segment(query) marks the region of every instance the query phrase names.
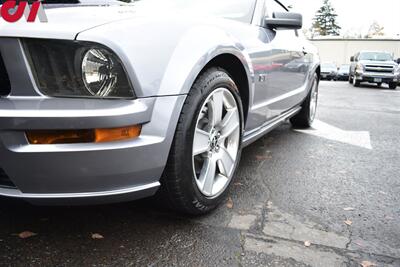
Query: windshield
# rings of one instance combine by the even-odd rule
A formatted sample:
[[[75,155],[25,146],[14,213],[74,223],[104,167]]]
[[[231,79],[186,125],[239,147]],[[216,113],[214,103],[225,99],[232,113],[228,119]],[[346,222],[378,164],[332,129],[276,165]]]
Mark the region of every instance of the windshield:
[[[348,71],[350,69],[350,65],[343,65],[340,67],[340,71]]]
[[[191,13],[203,15],[208,15],[238,20],[244,22],[250,23],[252,19],[255,7],[256,0],[217,0],[219,1],[211,0],[43,0],[42,2],[49,5],[54,4],[81,5],[118,5],[125,4],[134,5],[143,8],[154,10],[164,10],[177,9],[187,14]],[[0,0],[2,2],[5,0]]]
[[[392,61],[393,59],[392,55],[388,53],[382,52],[364,52],[360,54],[359,60],[377,61]]]

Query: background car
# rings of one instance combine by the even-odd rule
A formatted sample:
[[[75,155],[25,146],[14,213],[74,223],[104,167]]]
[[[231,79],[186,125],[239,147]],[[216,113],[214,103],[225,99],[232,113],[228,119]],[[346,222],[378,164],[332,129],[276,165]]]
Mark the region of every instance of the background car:
[[[335,78],[335,80],[344,81],[348,81],[349,78],[350,66],[349,64],[342,64],[339,69]]]
[[[392,53],[387,52],[375,51],[363,51],[358,53],[350,59],[352,63],[350,68],[349,83],[352,83],[355,87],[359,87],[363,82],[374,83],[379,87],[384,83],[388,84],[390,89],[396,89],[397,85],[399,81],[399,72],[400,72],[398,64],[395,61]]]
[[[337,66],[333,63],[322,63],[321,66],[321,80],[332,80],[336,77],[337,73]]]

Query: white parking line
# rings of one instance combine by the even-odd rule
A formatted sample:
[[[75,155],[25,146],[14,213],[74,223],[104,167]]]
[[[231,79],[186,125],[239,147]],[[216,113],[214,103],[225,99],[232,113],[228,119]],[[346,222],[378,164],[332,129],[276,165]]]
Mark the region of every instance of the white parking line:
[[[312,129],[306,130],[295,130],[298,132],[304,133],[334,141],[338,141],[339,142],[356,146],[371,150],[373,149],[371,143],[370,132],[366,131],[346,131],[323,122],[318,120],[316,120],[313,125]]]
[[[383,90],[380,92],[394,93],[400,93],[400,90]]]

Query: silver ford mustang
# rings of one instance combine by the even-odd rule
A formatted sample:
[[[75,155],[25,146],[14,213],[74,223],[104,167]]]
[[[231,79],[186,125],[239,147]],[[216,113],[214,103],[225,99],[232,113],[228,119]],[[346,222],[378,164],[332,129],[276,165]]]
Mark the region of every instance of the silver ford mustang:
[[[278,0],[143,0],[130,2],[85,0],[75,1],[50,1],[44,6],[48,22],[28,23],[22,20],[16,23],[0,23],[0,196],[23,198],[37,204],[90,204],[125,201],[151,196],[158,192],[173,208],[188,214],[203,214],[215,208],[225,197],[239,163],[242,148],[289,119],[294,127],[309,127],[313,122],[317,107],[320,64],[317,51],[302,36],[302,15],[289,12]]]

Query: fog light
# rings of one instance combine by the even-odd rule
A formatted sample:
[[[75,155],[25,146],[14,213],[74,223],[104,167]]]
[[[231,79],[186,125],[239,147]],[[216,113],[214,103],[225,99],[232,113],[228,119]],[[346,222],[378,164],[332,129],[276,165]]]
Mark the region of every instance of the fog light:
[[[132,139],[139,137],[141,132],[141,126],[129,126],[127,127],[104,129],[76,130],[41,130],[27,131],[26,134],[28,140],[30,144],[40,145],[51,144],[63,144],[86,143],[101,143],[119,141],[125,140]]]

